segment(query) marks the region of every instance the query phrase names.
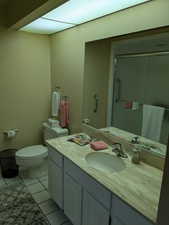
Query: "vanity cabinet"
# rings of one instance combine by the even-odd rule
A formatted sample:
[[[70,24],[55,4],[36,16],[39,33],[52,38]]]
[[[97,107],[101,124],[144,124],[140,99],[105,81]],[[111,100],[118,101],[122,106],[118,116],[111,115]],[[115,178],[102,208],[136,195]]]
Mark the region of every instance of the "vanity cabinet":
[[[49,192],[53,200],[63,209],[65,214],[71,221],[73,225],[139,225],[154,225],[154,223],[149,220],[136,210],[132,207],[116,196],[91,176],[86,173],[72,161],[65,157],[60,153],[50,147],[49,148]]]
[[[111,225],[126,225],[126,223],[119,221],[121,220],[117,217],[113,217]]]
[[[70,160],[66,158],[64,158],[64,172],[70,176],[78,183],[82,186],[84,190],[85,190],[93,196],[96,200],[108,210],[110,210],[111,205],[111,201],[112,197],[111,192],[93,178],[86,173],[76,165]]]
[[[64,209],[65,213],[70,219],[74,225],[109,225],[110,210],[111,198],[111,193],[100,184],[81,170],[81,169],[68,159],[64,158]]]
[[[132,207],[125,203],[117,197],[113,197],[112,202],[111,222],[111,225],[147,225],[153,225],[153,223],[147,219],[142,215],[139,213],[134,209]]]
[[[83,212],[82,221],[82,225],[109,225],[110,216],[109,215],[109,211],[102,206],[93,196],[86,191],[84,191],[83,196]]]
[[[76,182],[73,178],[65,173],[64,176],[64,212],[66,216],[70,219],[73,224],[74,225],[81,225],[81,221],[82,215],[81,216],[82,202],[82,189],[81,185]]]
[[[61,155],[57,153],[53,152],[55,150],[51,150],[50,152],[49,150],[48,168],[48,187],[49,193],[51,197],[57,204],[62,210],[63,208],[63,159],[62,155]]]

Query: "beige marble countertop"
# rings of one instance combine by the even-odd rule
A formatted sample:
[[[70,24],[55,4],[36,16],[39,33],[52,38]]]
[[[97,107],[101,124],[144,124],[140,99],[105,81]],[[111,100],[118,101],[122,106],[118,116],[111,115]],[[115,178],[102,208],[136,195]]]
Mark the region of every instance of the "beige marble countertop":
[[[153,148],[151,151],[153,155],[153,153],[155,154],[160,157],[161,157],[165,158],[167,149],[167,146],[158,142],[156,142],[152,140],[146,138],[142,136],[136,135],[127,131],[125,131],[115,127],[108,127],[100,129],[102,131],[107,131],[111,134],[115,136],[117,136],[123,138],[127,141],[131,142],[132,138],[136,136],[140,137],[139,138],[139,141],[143,143],[145,143],[156,146],[156,147],[158,151],[154,150],[153,152]]]
[[[69,159],[82,169],[84,171],[99,182],[104,186],[137,210],[145,216],[154,222],[156,222],[160,193],[162,178],[162,171],[161,171],[142,162],[138,165],[131,163],[130,157],[127,159],[123,159],[126,167],[125,169],[119,172],[110,173],[101,171],[93,168],[89,166],[85,158],[85,156],[93,151],[89,145],[82,147],[74,143],[66,141],[72,136],[67,136],[59,138],[52,139],[47,141],[47,145],[48,144]],[[110,146],[108,149],[97,152],[99,153],[103,152],[114,155]]]

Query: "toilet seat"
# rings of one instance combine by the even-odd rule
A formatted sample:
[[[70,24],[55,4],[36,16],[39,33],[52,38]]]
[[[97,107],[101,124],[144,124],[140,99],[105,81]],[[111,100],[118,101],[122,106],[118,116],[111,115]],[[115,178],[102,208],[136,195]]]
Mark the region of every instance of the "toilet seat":
[[[42,158],[47,157],[48,153],[48,151],[47,147],[46,147],[42,145],[33,145],[35,146],[31,146],[23,148],[17,151],[15,155],[16,155],[16,158],[19,158],[25,160],[35,159],[39,159]]]

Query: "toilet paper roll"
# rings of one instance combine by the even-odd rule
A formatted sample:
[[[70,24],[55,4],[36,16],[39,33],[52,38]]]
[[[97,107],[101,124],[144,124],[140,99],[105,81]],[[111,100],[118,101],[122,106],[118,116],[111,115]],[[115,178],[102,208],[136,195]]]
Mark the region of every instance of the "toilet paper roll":
[[[12,138],[16,136],[16,131],[14,130],[10,130],[5,132],[7,137],[8,138]]]

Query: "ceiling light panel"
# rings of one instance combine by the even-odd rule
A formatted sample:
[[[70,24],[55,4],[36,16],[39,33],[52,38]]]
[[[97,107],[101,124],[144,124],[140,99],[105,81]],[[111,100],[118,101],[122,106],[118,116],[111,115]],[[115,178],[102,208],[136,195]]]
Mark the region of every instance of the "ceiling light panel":
[[[124,9],[143,3],[147,2],[152,0],[69,0],[69,1],[57,8],[46,14],[42,17],[27,25],[20,30],[36,33],[45,34],[50,34],[67,29],[76,25],[84,23],[95,19],[101,17],[118,11]]]
[[[70,0],[61,6],[53,10],[44,16],[46,18],[75,24],[79,24],[98,18],[129,7],[142,3],[146,2],[151,0]]]
[[[54,21],[48,20],[41,18],[38,19],[22,28],[22,29],[20,30],[34,33],[45,34],[51,34],[59,31],[64,30],[68,28],[75,26],[71,24],[62,23]]]

